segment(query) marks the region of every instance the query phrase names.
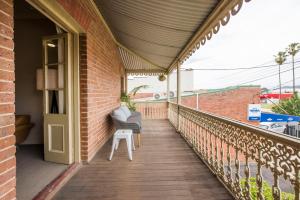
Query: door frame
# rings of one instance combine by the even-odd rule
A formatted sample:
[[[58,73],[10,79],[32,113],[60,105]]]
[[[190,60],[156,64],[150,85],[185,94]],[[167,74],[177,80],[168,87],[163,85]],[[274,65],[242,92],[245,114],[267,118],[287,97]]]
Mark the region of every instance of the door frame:
[[[79,74],[80,76],[79,45],[79,38],[80,34],[84,34],[85,32],[78,22],[68,13],[64,9],[57,1],[41,0],[26,0],[27,2],[43,14],[57,25],[65,30],[73,36],[73,40],[72,43],[73,51],[71,52],[73,65],[71,75],[72,80],[71,81],[71,89],[72,97],[71,106],[73,110],[71,115],[73,135],[73,157],[74,162],[81,162],[81,147],[80,142],[81,138],[80,133],[80,79]]]

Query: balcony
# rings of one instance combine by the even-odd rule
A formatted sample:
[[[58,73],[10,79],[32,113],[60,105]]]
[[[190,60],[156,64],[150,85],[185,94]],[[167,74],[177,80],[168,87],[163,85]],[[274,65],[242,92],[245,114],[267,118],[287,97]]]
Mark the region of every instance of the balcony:
[[[142,147],[137,149],[133,155],[133,161],[128,161],[126,144],[122,142],[120,148],[115,154],[111,162],[106,161],[111,149],[109,143],[100,151],[91,164],[82,168],[60,192],[55,199],[154,199],[200,199],[204,198],[209,199],[231,199],[230,195],[224,187],[220,184],[215,176],[211,174],[205,164],[199,160],[197,156],[189,146],[184,141],[167,120],[159,119],[161,120],[146,120],[143,122],[144,130],[143,134]]]
[[[184,64],[197,50],[205,51],[203,46],[210,42],[251,0],[146,1],[98,0],[26,0],[20,1],[0,0],[0,134],[0,199],[49,199],[81,168],[78,172],[61,190],[54,198],[59,199],[256,199],[293,199],[300,200],[300,150],[299,140],[265,131],[230,119],[195,110],[182,106],[181,96],[185,91],[182,86]],[[121,93],[127,93],[128,87],[127,80],[130,75],[159,76],[159,80],[167,79],[167,92],[163,91],[169,100],[170,92],[177,103],[138,103],[138,110],[143,113],[144,125],[142,146],[135,151],[133,162],[128,161],[125,148],[123,143],[111,162],[106,160],[110,149],[110,142],[106,143],[113,133],[112,124],[108,117],[112,110],[119,106]],[[16,123],[16,115],[26,115],[24,124]],[[247,48],[236,48],[239,53],[248,56]],[[260,9],[263,13],[272,8],[273,2]],[[41,77],[41,90],[37,91],[36,82]],[[24,147],[21,141],[37,148]],[[244,40],[252,42],[257,42],[250,36]],[[234,52],[228,51],[232,56],[243,58]],[[50,87],[52,77],[56,86]],[[260,27],[270,29],[267,23]],[[16,136],[21,128],[21,137]],[[275,20],[279,27],[283,29],[279,22]],[[51,167],[50,172],[44,164]],[[217,46],[225,46],[222,42]],[[284,22],[289,21],[283,16]],[[24,163],[19,155],[23,156]]]
[[[107,161],[111,145],[110,141],[105,145],[90,164],[83,167],[62,189],[54,199],[203,199],[299,199],[300,167],[300,148],[299,141],[293,138],[259,129],[255,127],[225,118],[217,116],[172,103],[163,102],[159,103],[137,103],[137,109],[142,112],[144,118],[142,147],[134,151],[132,163],[127,158],[127,152],[124,142],[111,162]]]

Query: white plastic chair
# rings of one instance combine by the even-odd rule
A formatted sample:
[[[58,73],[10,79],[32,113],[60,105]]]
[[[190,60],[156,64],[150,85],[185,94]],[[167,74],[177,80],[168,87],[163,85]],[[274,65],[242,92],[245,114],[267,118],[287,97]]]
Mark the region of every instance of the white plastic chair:
[[[109,160],[111,160],[113,156],[114,150],[117,150],[119,145],[119,143],[121,139],[125,139],[126,140],[128,153],[129,160],[132,160],[132,151],[135,150],[134,139],[132,130],[126,129],[118,129],[114,134],[113,138],[112,149],[110,155]]]

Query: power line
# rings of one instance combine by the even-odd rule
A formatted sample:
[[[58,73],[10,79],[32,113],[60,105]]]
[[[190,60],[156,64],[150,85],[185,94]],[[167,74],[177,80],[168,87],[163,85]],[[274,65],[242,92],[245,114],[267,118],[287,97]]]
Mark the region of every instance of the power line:
[[[248,84],[254,82],[259,81],[257,80],[262,80],[268,78],[278,75],[280,74],[278,73],[270,75],[264,77],[253,80],[239,84],[240,85]],[[288,70],[282,71],[281,74],[292,70],[292,69],[290,69]],[[296,69],[300,68],[300,66],[298,66],[294,68],[295,70]]]
[[[293,82],[293,80],[288,80],[290,81],[287,81],[281,84],[282,85],[280,86],[285,85],[288,83]],[[278,89],[279,89],[279,85],[275,87],[274,86],[273,90]],[[296,77],[295,80],[299,80],[300,79],[300,75],[299,77]]]
[[[275,73],[267,76],[264,76],[260,78],[253,80],[245,82],[239,85],[241,85],[248,84],[254,82],[265,79],[275,76],[279,75],[279,73]],[[285,71],[281,71],[281,74],[287,72],[291,71],[292,69],[293,68],[286,70]],[[296,67],[294,68],[296,69],[300,68],[300,66],[298,66]]]
[[[237,80],[241,78],[242,77],[253,78],[257,77],[258,74],[264,75],[267,74],[274,72],[275,69],[273,68],[262,68],[264,69],[253,70],[235,71],[237,72],[230,74],[232,75],[223,76],[223,77],[216,80],[220,81],[233,80]]]
[[[223,79],[237,75],[241,75],[239,74],[247,72],[248,74],[248,71],[241,71],[243,72],[237,71],[239,72],[235,72],[230,74],[224,75],[226,76],[217,77],[217,80],[223,80]],[[258,66],[265,65],[269,63],[273,63],[274,61],[275,60],[270,60],[272,61],[265,62],[259,65],[256,66]],[[262,68],[264,69],[260,69],[255,72],[257,72],[261,71],[270,70],[270,68]]]
[[[271,73],[275,71],[273,70],[265,70],[262,72],[255,72],[253,75],[255,75],[254,79],[253,81],[253,79],[251,75],[253,74],[249,74],[249,73],[246,75],[248,79],[247,81],[247,79],[245,80],[244,81],[246,83],[251,82],[249,83],[254,82],[255,82],[254,80],[261,79],[269,78],[269,74],[270,76],[271,77],[276,75],[273,73]],[[292,67],[289,67],[285,69],[291,71],[292,69]],[[237,84],[235,80],[235,84],[234,81],[232,85],[237,85],[238,83]],[[243,80],[238,81],[240,80],[237,81],[239,82],[243,81]],[[260,75],[259,77],[256,75]],[[275,74],[277,75],[280,73]],[[285,72],[284,70],[283,72]],[[267,74],[267,78],[266,76]],[[241,78],[241,75],[240,76]]]
[[[243,72],[238,72],[232,73],[228,75],[223,76],[218,78],[218,80],[222,80],[226,78],[231,77],[235,75],[241,75],[243,73],[247,73],[247,75],[248,77],[250,72],[248,71],[241,71]],[[268,73],[268,71],[272,71],[274,69],[272,68],[261,68],[263,69],[259,69],[256,71],[255,72],[253,71],[251,72],[256,74],[259,73]],[[256,65],[259,66],[265,65],[269,63],[274,63],[274,59],[273,59],[269,61],[261,64],[262,65]],[[300,61],[300,60],[297,59],[296,61]],[[286,62],[292,62],[290,61],[292,60],[288,61]]]
[[[183,70],[208,71],[239,71],[234,73],[227,75],[228,78],[228,76],[238,75],[241,76],[242,73],[247,73],[246,77],[251,77],[252,73],[253,75],[262,74],[266,74],[270,73],[274,71],[274,68],[272,67],[278,67],[278,64],[271,64],[267,65],[263,64],[262,65],[258,65],[250,67],[229,68],[209,68],[195,69],[189,68],[191,69],[184,68],[180,69]],[[275,76],[279,75],[279,73],[274,73],[276,74],[272,74],[265,76],[252,80],[244,82],[240,84],[231,84],[238,86],[247,84],[261,80],[269,78]],[[294,62],[289,61],[280,66],[282,67],[285,66],[289,64],[291,64]],[[283,73],[293,70],[292,69],[292,68],[280,72]],[[300,63],[300,60],[296,60],[294,63]],[[300,66],[298,66],[293,69],[297,69],[300,68]],[[227,77],[226,76],[222,76],[221,79]],[[273,61],[268,61],[270,62],[266,62],[264,63],[269,63]],[[251,71],[251,72],[248,70],[257,70],[255,71]],[[243,70],[245,71],[240,71],[238,70]],[[216,78],[219,79],[221,78]]]
[[[188,70],[195,71],[226,71],[243,70],[248,70],[255,69],[266,68],[275,67],[279,65],[277,64],[274,64],[270,65],[266,65],[256,66],[248,67],[232,68],[204,68],[192,69],[194,68],[186,69],[188,68],[182,69],[183,70],[190,71]],[[291,62],[286,63],[282,64],[283,67],[283,65],[292,64],[292,62]],[[295,61],[295,63],[299,63],[300,61]]]

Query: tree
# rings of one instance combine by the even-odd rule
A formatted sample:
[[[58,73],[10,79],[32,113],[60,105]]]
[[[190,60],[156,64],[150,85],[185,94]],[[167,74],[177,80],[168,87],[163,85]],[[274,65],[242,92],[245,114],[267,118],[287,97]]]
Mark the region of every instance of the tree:
[[[295,76],[294,63],[294,59],[295,55],[299,52],[300,48],[300,44],[298,43],[291,43],[286,50],[287,53],[292,56],[292,63],[293,79],[293,93],[297,92],[296,91],[295,88]]]
[[[121,94],[121,102],[125,102],[127,106],[131,111],[135,111],[136,109],[135,103],[132,101],[132,97],[134,97],[139,90],[144,89],[146,89],[150,86],[146,85],[140,85],[142,86],[138,86],[132,89],[128,94],[124,93]]]
[[[138,86],[132,89],[128,94],[128,95],[133,96],[135,96],[137,92],[141,90],[142,89],[146,89],[150,86],[146,85],[140,85],[142,86]]]
[[[279,68],[279,89],[280,91],[279,100],[281,100],[281,93],[282,95],[281,88],[281,66],[286,60],[286,52],[281,52],[283,51],[279,52],[277,53],[279,54],[275,55],[275,62],[278,64]]]
[[[278,105],[274,106],[272,109],[273,112],[283,114],[287,114],[300,116],[300,99],[297,93],[293,93],[295,94],[292,97],[292,98],[281,101]]]

